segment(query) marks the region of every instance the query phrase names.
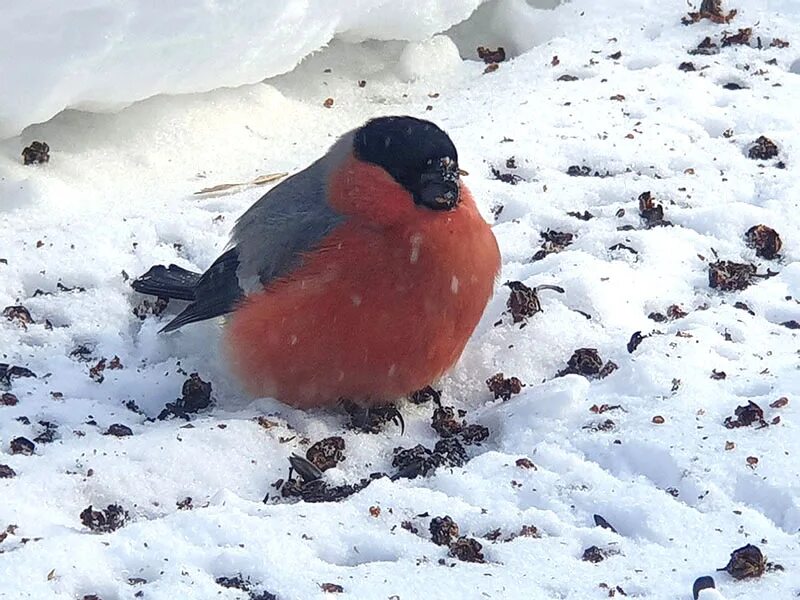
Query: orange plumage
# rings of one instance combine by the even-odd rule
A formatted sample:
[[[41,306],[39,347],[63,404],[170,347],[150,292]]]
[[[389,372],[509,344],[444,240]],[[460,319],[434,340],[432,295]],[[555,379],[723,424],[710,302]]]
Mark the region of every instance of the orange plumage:
[[[226,347],[233,369],[251,393],[277,397],[289,405],[306,408],[348,399],[367,405],[382,404],[430,384],[458,360],[490,297],[500,264],[499,249],[490,228],[480,215],[468,190],[461,183],[461,201],[456,209],[442,214],[414,205],[407,192],[382,169],[350,158],[329,184],[329,202],[351,219],[325,239],[320,248],[306,254],[301,267],[244,300],[230,319],[226,334]],[[368,199],[383,198],[379,204]]]

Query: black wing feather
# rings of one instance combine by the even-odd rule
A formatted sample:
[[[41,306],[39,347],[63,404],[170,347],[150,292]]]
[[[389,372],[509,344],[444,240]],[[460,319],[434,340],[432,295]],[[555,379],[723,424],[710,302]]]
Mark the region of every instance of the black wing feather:
[[[239,285],[237,270],[239,263],[237,249],[234,247],[222,254],[198,280],[194,288],[193,302],[160,331],[165,332],[172,331],[186,324],[216,317],[231,312],[244,294]]]
[[[158,264],[152,267],[149,271],[132,282],[131,286],[139,293],[172,299],[191,301],[195,300],[195,289],[201,278],[201,274],[187,270],[171,263],[168,268]]]

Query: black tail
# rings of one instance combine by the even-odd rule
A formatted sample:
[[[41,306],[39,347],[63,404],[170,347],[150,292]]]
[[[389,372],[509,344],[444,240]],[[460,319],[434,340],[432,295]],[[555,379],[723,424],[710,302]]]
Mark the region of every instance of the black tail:
[[[139,293],[172,299],[191,301],[195,301],[195,289],[202,275],[185,269],[171,263],[168,268],[161,265],[152,266],[149,271],[132,282],[133,289]]]

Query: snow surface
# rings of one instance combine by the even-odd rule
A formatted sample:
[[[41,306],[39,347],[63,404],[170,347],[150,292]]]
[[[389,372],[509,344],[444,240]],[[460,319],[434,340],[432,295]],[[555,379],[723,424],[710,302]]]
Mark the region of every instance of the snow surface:
[[[46,0],[33,0],[4,6],[0,29],[0,68],[7,91],[0,96],[0,138],[17,133],[24,125],[48,119],[64,108],[111,109],[158,94],[174,94],[206,91],[220,87],[253,83],[293,69],[302,58],[324,46],[337,36],[352,42],[374,39],[422,40],[467,18],[482,0],[450,0],[438,4],[416,0],[330,0],[263,2],[244,0],[182,0],[160,3],[138,0],[111,3],[97,0],[79,0],[63,3]]]
[[[724,599],[789,598],[800,592],[800,385],[798,332],[780,324],[800,317],[799,75],[790,71],[800,48],[800,6],[792,0],[725,2],[740,12],[730,25],[680,25],[685,3],[577,0],[545,12],[513,0],[492,1],[442,39],[409,48],[404,41],[335,41],[289,73],[258,84],[194,95],[153,97],[112,114],[67,111],[0,143],[0,306],[24,304],[36,323],[0,322],[0,361],[28,367],[39,376],[12,381],[17,406],[0,406],[0,458],[17,476],[0,480],[0,530],[16,525],[0,542],[0,598],[247,598],[247,594],[215,584],[215,578],[240,574],[283,600],[330,597],[319,585],[340,584],[345,598],[599,598],[621,587],[629,597],[688,600],[695,577],[712,574]],[[435,444],[430,407],[401,403],[407,429],[371,435],[350,431],[341,411],[294,411],[270,399],[248,400],[237,391],[217,353],[218,323],[194,325],[174,335],[157,335],[162,319],[137,320],[131,310],[143,299],[132,293],[122,273],[138,275],[154,263],[174,262],[202,270],[221,252],[234,221],[265,189],[208,197],[193,196],[202,187],[302,168],[325,151],[338,134],[376,114],[428,116],[449,131],[458,148],[468,183],[490,222],[493,208],[504,206],[494,226],[504,258],[502,280],[561,285],[566,293],[541,292],[543,310],[522,329],[504,315],[508,289],[500,286],[461,362],[441,383],[444,403],[467,411],[466,419],[491,429],[488,441],[468,448],[470,462],[425,478],[378,481],[339,503],[261,502],[286,473],[288,456],[331,434],[346,439],[345,461],[325,476],[330,482],[355,482],[375,471],[391,472],[392,448]],[[214,385],[215,405],[191,420],[152,421],[193,370]],[[429,519],[445,514],[483,544],[486,564],[461,563],[428,539]],[[738,293],[710,290],[707,264],[718,256],[779,273]],[[785,568],[742,582],[715,570],[749,542]],[[603,380],[554,376],[579,347],[592,347],[620,368]],[[81,510],[117,502],[130,512],[131,522],[112,534],[91,534],[80,522]],[[227,83],[193,73],[170,90],[147,85],[119,58],[131,80],[120,97],[94,97],[125,102],[160,91],[184,91]],[[761,260],[743,241],[744,230],[761,222],[777,229],[785,241],[780,260]],[[750,26],[764,49],[732,45],[711,56],[687,55],[703,38]],[[87,83],[77,72],[74,80],[59,80],[46,111],[24,113],[31,121],[113,83]],[[490,74],[476,58],[454,62],[452,50],[499,43],[514,57]],[[726,429],[722,421],[750,399],[764,408],[769,427]],[[662,204],[672,227],[642,228],[636,198],[647,190]],[[499,370],[528,384],[508,402],[492,400],[483,381]],[[41,434],[40,420],[58,424],[55,442],[37,443],[33,456],[10,454],[10,439]],[[576,234],[573,245],[532,263],[547,228]],[[24,167],[18,153],[33,140],[48,141],[50,164]],[[775,161],[750,160],[746,150],[760,134],[775,140],[781,153]],[[40,69],[14,71],[11,80],[21,92],[29,78],[49,90],[51,69],[43,62]],[[88,375],[95,361],[118,356],[123,366],[98,383]],[[647,317],[678,303],[689,315],[660,324]],[[619,552],[596,564],[580,560],[591,545]],[[91,55],[91,34],[76,36],[72,60]],[[185,59],[179,50],[137,44],[165,61]],[[569,177],[571,165],[586,165],[609,177]],[[652,334],[630,355],[625,345],[636,330]],[[491,168],[523,177],[516,186],[494,179]],[[131,427],[132,437],[102,435],[115,422]],[[543,535],[501,541],[528,524]],[[254,19],[249,15],[231,26],[243,40]],[[91,348],[92,363],[69,356],[80,344]],[[84,2],[102,23],[118,14]],[[618,533],[594,526],[593,514],[603,515]],[[566,214],[586,209],[596,217],[584,222]],[[263,414],[277,425],[265,430],[253,419]],[[589,409],[602,404],[623,406],[599,415]],[[775,37],[791,42],[788,49],[768,46]],[[179,510],[176,503],[189,496],[195,509]],[[159,26],[177,32],[182,22],[166,20]],[[530,458],[537,470],[517,467],[519,458]],[[503,535],[494,543],[483,536],[499,527]],[[417,39],[440,29],[419,25]],[[782,409],[768,406],[783,395],[790,400]],[[590,427],[613,419],[611,432]],[[217,64],[201,54],[198,69]],[[123,407],[133,399],[144,415]],[[691,60],[698,72],[677,70]]]

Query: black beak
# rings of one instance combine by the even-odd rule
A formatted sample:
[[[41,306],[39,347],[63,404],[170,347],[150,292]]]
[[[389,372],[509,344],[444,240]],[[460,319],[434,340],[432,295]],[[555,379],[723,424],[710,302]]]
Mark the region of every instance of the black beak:
[[[439,168],[434,171],[423,173],[420,179],[420,186],[415,196],[416,203],[434,210],[450,210],[456,207],[460,201],[459,170],[455,162],[448,159],[441,159]]]

